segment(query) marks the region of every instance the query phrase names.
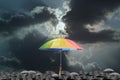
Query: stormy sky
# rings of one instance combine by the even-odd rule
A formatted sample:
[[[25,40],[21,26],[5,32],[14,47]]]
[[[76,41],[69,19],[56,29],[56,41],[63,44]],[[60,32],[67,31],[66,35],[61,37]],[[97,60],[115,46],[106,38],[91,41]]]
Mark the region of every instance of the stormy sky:
[[[63,52],[63,68],[64,70],[75,71],[81,70],[90,71],[98,70],[107,68],[111,68],[119,72],[120,65],[119,61],[120,53],[120,23],[119,25],[120,19],[120,1],[118,0],[91,0],[93,1],[87,0],[14,0],[10,1],[6,0],[0,0],[0,71],[17,71],[25,69],[28,70],[39,70],[45,72],[43,71],[49,70],[58,71],[59,61],[59,53],[55,52],[47,51],[41,51],[37,49],[42,45],[42,44],[51,39],[59,37],[65,37],[71,39],[75,41],[79,44],[81,44],[84,49],[80,51],[73,51]]]

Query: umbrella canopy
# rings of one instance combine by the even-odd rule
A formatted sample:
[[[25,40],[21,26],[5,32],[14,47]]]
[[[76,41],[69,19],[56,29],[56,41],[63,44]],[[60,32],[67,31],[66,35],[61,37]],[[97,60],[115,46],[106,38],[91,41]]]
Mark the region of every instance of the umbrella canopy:
[[[58,74],[55,73],[50,76],[54,77],[58,77]]]
[[[77,76],[80,75],[76,72],[71,72],[70,75],[73,76]]]
[[[25,70],[20,73],[22,74],[27,74],[29,72]]]
[[[25,70],[20,73],[25,74],[29,74],[27,73],[35,74],[37,72],[32,70],[28,71]]]
[[[73,41],[69,39],[61,38],[56,38],[58,39],[53,39],[48,41],[42,45],[39,49],[44,50],[51,50],[58,51],[59,50],[64,51],[75,50],[79,50],[84,49],[82,47]]]
[[[42,76],[42,73],[40,72],[35,74],[38,76]]]
[[[30,70],[31,71],[27,71],[29,72],[27,73],[36,74],[36,71]]]
[[[108,68],[104,69],[105,74],[106,73],[110,73],[115,71],[114,70],[110,68]]]
[[[108,75],[113,76],[120,76],[120,74],[116,72],[112,72],[114,73],[111,73]]]

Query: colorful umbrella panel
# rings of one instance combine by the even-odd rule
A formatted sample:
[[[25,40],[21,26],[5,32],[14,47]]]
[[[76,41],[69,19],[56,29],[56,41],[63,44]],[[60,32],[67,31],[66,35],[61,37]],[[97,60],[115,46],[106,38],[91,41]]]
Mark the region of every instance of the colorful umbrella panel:
[[[48,41],[39,48],[39,49],[44,50],[49,50],[56,51],[60,50],[64,51],[75,50],[79,50],[84,49],[82,47],[73,41],[69,39],[61,38],[56,38],[58,39],[53,39],[49,41]]]

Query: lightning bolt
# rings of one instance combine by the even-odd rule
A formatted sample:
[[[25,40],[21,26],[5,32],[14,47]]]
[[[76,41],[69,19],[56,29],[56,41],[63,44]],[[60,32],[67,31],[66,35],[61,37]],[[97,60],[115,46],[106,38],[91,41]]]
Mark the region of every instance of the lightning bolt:
[[[65,1],[63,4],[63,8],[61,11],[59,8],[54,10],[53,11],[58,21],[57,25],[55,27],[54,26],[52,31],[53,33],[52,32],[51,36],[56,38],[57,37],[67,37],[68,35],[68,33],[66,31],[66,26],[64,22],[62,20],[63,16],[65,16],[67,12],[71,10],[69,6],[69,1]]]

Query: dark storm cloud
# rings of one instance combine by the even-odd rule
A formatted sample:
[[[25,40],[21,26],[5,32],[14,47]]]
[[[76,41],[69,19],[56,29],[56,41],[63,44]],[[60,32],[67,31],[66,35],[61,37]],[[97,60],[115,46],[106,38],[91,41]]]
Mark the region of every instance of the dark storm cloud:
[[[60,9],[62,5],[65,0],[14,0],[10,1],[6,0],[0,0],[0,14],[4,12],[4,11],[11,12],[11,13],[14,12],[27,12],[33,9],[34,7],[39,6],[44,6],[49,7],[56,8],[60,7]]]
[[[20,63],[21,65],[20,61],[13,57],[14,58],[9,58],[4,56],[0,56],[0,66],[3,65],[1,66],[13,67],[13,68],[20,67]]]
[[[0,0],[0,10],[3,10],[0,12],[4,11],[3,12],[5,11],[10,12],[26,12],[32,10],[34,7],[39,6],[44,6],[46,5],[42,2],[40,1],[42,0],[14,0],[10,1],[6,0]]]
[[[71,7],[71,11],[68,12],[66,16],[64,16],[63,20],[67,23],[68,29],[69,35],[70,33],[70,38],[87,42],[91,42],[104,41],[116,41],[112,38],[115,37],[112,35],[116,32],[115,31],[108,29],[110,30],[105,30],[98,32],[90,32],[86,27],[85,29],[85,25],[90,24],[91,26],[95,24],[96,24],[102,20],[105,20],[105,16],[110,12],[112,12],[117,9],[120,5],[120,1],[118,0],[91,0],[93,1],[89,0],[71,0],[70,7]]]
[[[68,20],[76,21],[80,21],[82,23],[80,24],[85,24],[89,23],[91,24],[96,22],[102,19],[104,19],[104,18],[107,13],[107,12],[112,11],[118,7],[119,5],[120,7],[120,1],[118,0],[91,0],[93,1],[87,0],[72,0],[70,5],[71,9],[71,10],[67,15],[66,17],[68,17]]]
[[[70,32],[69,37],[70,38],[77,40],[79,40],[83,42],[106,42],[110,41],[111,42],[118,41],[120,40],[114,39],[114,33],[116,33],[116,31],[110,29],[108,30],[104,30],[97,32],[91,32],[82,25],[80,25],[77,23],[71,23],[74,25],[70,27],[72,28],[70,28],[72,32]]]
[[[0,29],[1,33],[3,31],[8,31],[8,32],[18,29],[22,27],[29,27],[29,25],[31,25],[44,22],[50,20],[51,18],[55,18],[55,15],[51,14],[47,8],[41,8],[37,10],[39,11],[37,12],[32,12],[34,9],[33,9],[30,14],[21,13],[17,13],[13,14],[5,13],[2,15],[1,14],[0,25]],[[39,12],[40,11],[42,12]]]

